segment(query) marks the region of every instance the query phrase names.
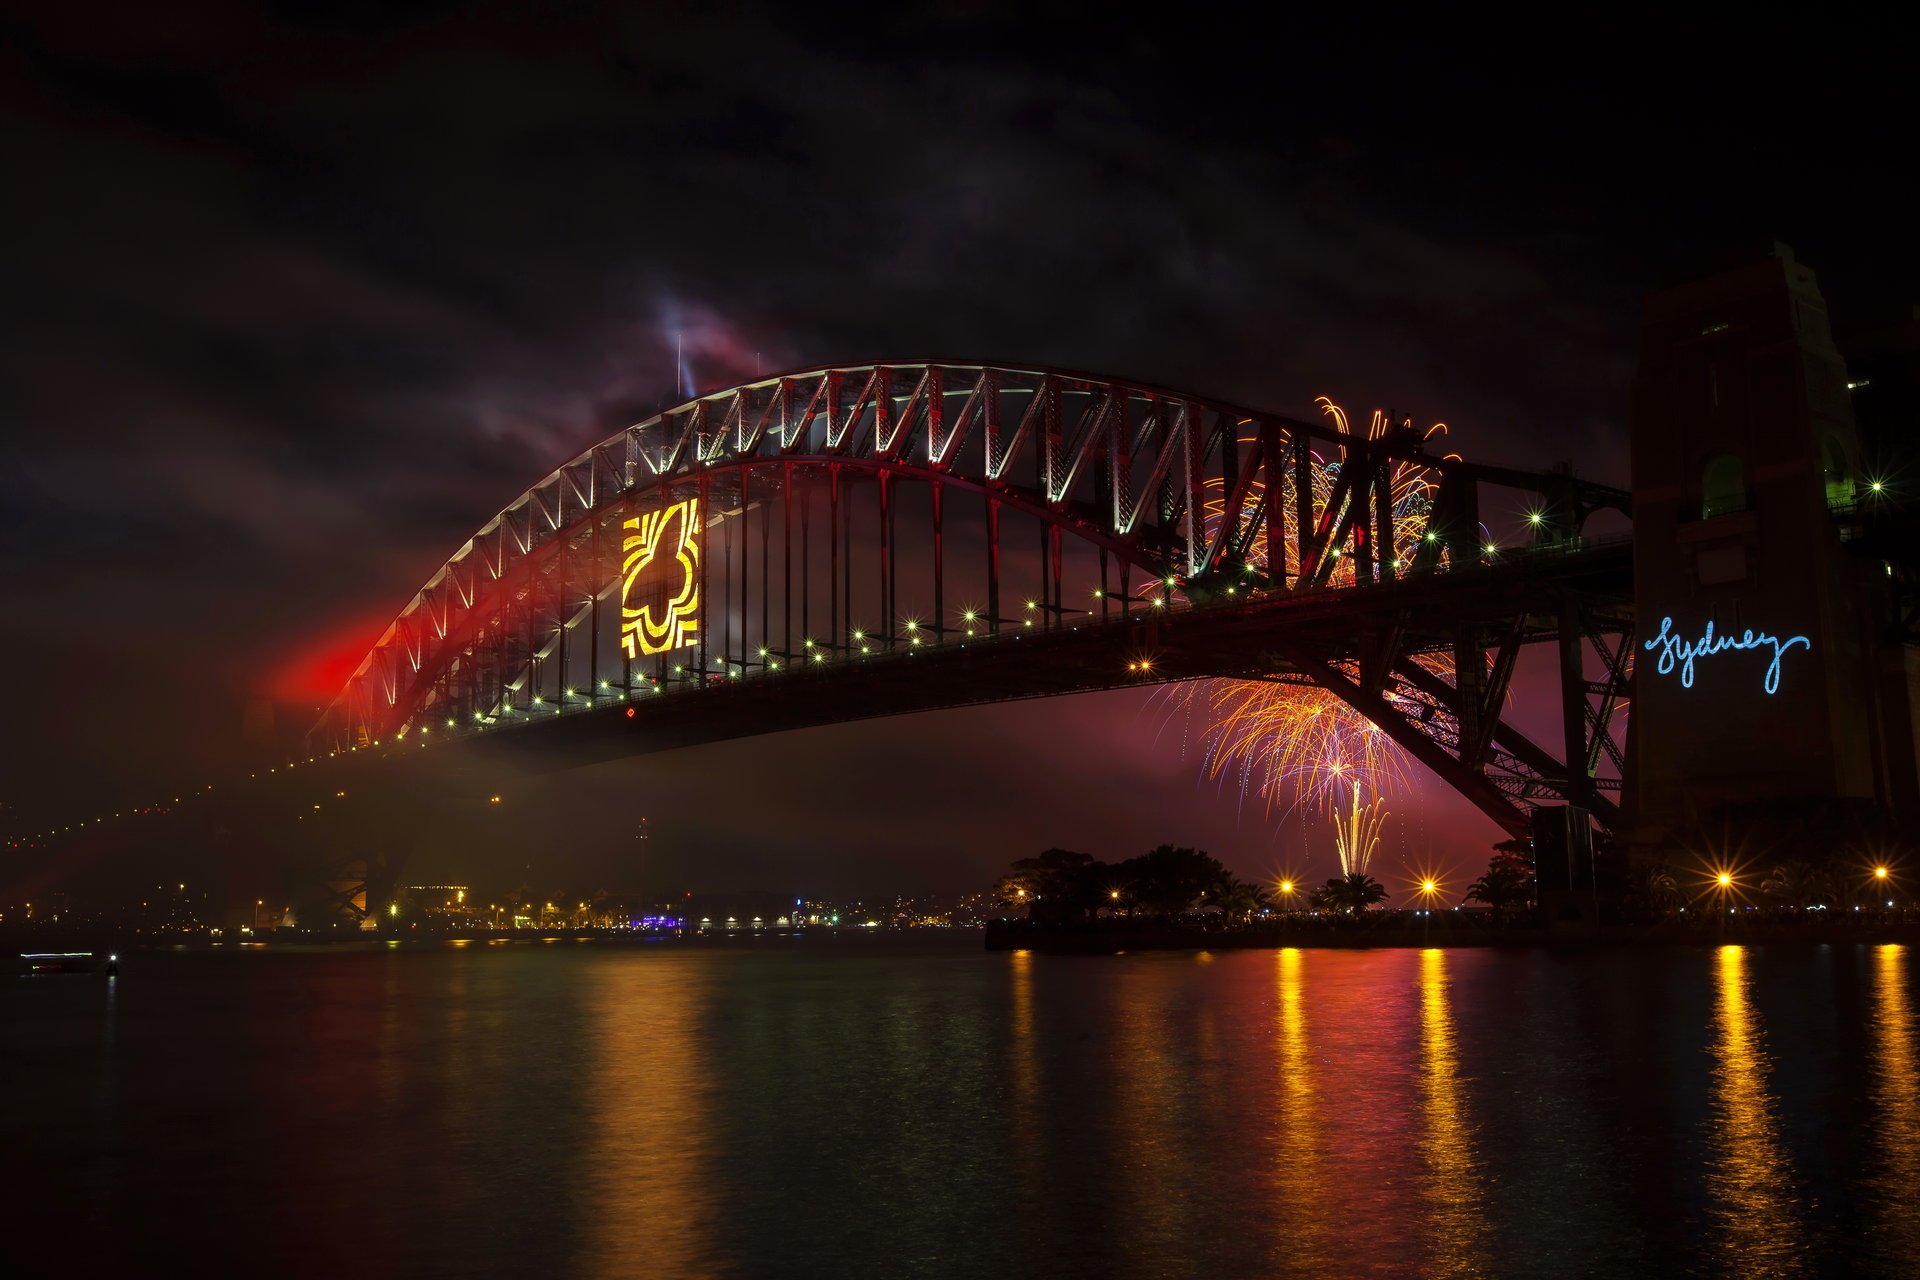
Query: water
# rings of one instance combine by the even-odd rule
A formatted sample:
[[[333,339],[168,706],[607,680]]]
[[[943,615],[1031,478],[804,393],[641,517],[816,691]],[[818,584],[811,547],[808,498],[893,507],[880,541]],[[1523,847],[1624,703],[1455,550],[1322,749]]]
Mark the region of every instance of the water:
[[[507,945],[294,953],[136,954],[117,984],[94,978],[25,979],[0,989],[5,1168],[0,1269],[13,1276],[120,1268],[128,1274],[696,1276],[1913,1275],[1920,1246],[1920,957],[1896,946],[1644,950],[1584,956],[1493,950],[1270,951],[1073,958],[983,953],[972,938],[912,945],[762,941],[740,946]]]

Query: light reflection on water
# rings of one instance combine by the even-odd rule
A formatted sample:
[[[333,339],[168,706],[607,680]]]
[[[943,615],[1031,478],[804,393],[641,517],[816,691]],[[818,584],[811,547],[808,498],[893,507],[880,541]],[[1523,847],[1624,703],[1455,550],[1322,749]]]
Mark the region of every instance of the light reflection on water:
[[[1303,951],[1288,947],[1275,953],[1278,990],[1277,1014],[1278,1108],[1279,1121],[1274,1130],[1274,1195],[1283,1217],[1284,1254],[1291,1268],[1304,1272],[1323,1271],[1331,1265],[1329,1205],[1321,1147],[1320,1099],[1307,1019]]]
[[[1717,1157],[1707,1176],[1725,1256],[1739,1274],[1756,1277],[1799,1275],[1805,1268],[1801,1207],[1791,1164],[1781,1140],[1775,1101],[1767,1085],[1771,1066],[1766,1050],[1766,1037],[1752,1005],[1747,948],[1729,944],[1716,950],[1714,1036],[1710,1049],[1713,1060],[1713,1139]]]
[[[1432,1274],[1441,1275],[1479,1275],[1486,1264],[1479,1161],[1474,1149],[1467,1096],[1459,1074],[1459,1055],[1447,995],[1447,951],[1427,948],[1420,955],[1422,1082],[1426,1129],[1421,1145],[1430,1173]]]
[[[1873,948],[1874,1036],[1876,1077],[1873,1095],[1878,1110],[1877,1129],[1882,1158],[1870,1185],[1875,1213],[1867,1228],[1881,1260],[1891,1267],[1920,1267],[1920,1134],[1920,1063],[1916,1063],[1915,1028],[1909,993],[1908,949],[1896,943]]]
[[[1255,952],[1079,958],[990,953],[952,944],[625,949],[582,946],[135,957],[110,997],[83,983],[20,983],[0,1005],[0,1139],[42,1194],[8,1199],[2,1236],[48,1266],[151,1274],[188,1255],[212,1275],[252,1266],[278,1275],[535,1273],[560,1276],[1233,1276],[1910,1274],[1920,1231],[1920,1076],[1912,948],[1860,948],[1849,966],[1813,950],[1731,948],[1585,955],[1427,950]]]
[[[708,1000],[709,972],[683,963],[600,965],[591,972],[592,989],[585,994],[598,1035],[582,1068],[590,1079],[593,1157],[584,1165],[593,1212],[584,1219],[593,1242],[585,1254],[588,1273],[611,1276],[712,1274],[712,1189],[704,1179],[713,1127],[709,1107],[707,1074],[699,1055],[699,1019]]]

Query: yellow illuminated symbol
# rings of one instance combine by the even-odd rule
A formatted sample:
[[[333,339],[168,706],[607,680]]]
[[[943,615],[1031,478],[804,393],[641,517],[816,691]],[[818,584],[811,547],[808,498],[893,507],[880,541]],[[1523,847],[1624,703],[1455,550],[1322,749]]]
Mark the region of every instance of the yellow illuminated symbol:
[[[664,653],[686,646],[698,628],[699,500],[690,498],[651,513],[624,521],[624,529],[636,531],[626,535],[623,545],[623,601],[622,647],[629,658]],[[635,605],[635,590],[644,573],[649,579],[651,599]],[[649,573],[649,566],[660,566]]]

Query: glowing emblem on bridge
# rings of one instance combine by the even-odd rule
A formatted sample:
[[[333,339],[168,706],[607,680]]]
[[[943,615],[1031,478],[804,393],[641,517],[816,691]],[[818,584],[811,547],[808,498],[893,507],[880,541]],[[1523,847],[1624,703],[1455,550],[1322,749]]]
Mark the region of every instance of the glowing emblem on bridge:
[[[698,631],[700,602],[698,584],[700,515],[698,498],[690,498],[651,513],[626,520],[623,527],[631,531],[623,541],[622,647],[628,658],[665,653],[686,646]]]
[[[1713,622],[1709,620],[1698,639],[1689,639],[1673,634],[1673,618],[1663,616],[1658,635],[1644,643],[1645,651],[1660,650],[1655,669],[1662,675],[1672,674],[1678,665],[1682,687],[1689,688],[1693,686],[1696,660],[1732,650],[1771,650],[1771,659],[1763,681],[1764,692],[1772,694],[1778,691],[1783,655],[1797,647],[1812,648],[1810,639],[1803,635],[1782,639],[1767,633],[1744,629],[1738,638],[1728,635],[1715,636]]]

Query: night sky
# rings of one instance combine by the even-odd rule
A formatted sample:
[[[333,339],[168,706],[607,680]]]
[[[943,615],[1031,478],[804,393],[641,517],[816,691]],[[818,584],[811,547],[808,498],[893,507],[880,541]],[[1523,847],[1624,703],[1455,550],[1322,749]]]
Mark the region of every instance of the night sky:
[[[1901,30],[1753,16],[1685,29],[1608,10],[1551,10],[1494,32],[1360,20],[1171,5],[1131,26],[1039,5],[704,13],[649,6],[217,5],[8,4],[0,32],[0,320],[0,623],[11,726],[0,793],[6,835],[183,791],[283,754],[387,621],[467,535],[561,459],[674,398],[676,336],[700,390],[789,366],[883,358],[992,358],[1101,370],[1308,417],[1314,395],[1448,423],[1462,453],[1529,467],[1573,458],[1585,475],[1621,483],[1640,297],[1674,267],[1777,236],[1815,267],[1835,308],[1918,301],[1909,43]],[[1007,859],[1057,843],[1118,859],[1164,839],[1208,847],[1244,875],[1333,862],[1324,836],[1201,780],[1194,728],[1134,691],[759,738],[531,781],[486,821],[456,819],[408,853],[423,875],[581,883],[844,890],[981,888]],[[1470,875],[1498,831],[1432,783],[1397,803],[1381,868],[1435,859]],[[41,850],[0,867],[0,894],[48,870]],[[651,866],[630,863],[637,815],[652,819]]]

